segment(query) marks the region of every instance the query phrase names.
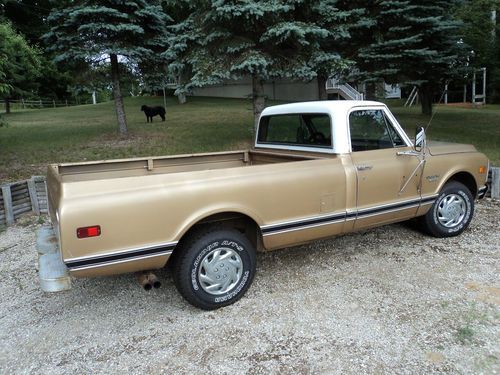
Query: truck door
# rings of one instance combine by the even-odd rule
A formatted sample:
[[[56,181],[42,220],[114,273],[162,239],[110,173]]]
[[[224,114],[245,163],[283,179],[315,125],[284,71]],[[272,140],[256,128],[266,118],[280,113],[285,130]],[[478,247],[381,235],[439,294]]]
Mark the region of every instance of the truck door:
[[[417,167],[419,163],[418,158],[398,155],[398,152],[412,150],[408,139],[400,127],[394,123],[384,107],[363,108],[353,109],[349,114],[349,125],[352,162],[357,174],[356,209],[354,228],[359,229],[406,219],[415,216],[420,202],[420,193],[418,189],[421,170]]]

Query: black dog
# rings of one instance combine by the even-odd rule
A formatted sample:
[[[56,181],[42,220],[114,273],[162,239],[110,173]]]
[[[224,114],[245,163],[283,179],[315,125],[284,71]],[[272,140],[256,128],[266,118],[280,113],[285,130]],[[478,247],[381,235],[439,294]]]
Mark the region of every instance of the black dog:
[[[162,106],[150,107],[146,105],[142,105],[141,110],[145,113],[147,120],[147,122],[153,121],[153,117],[157,115],[159,115],[162,119],[162,121],[165,121],[165,114],[166,112],[164,107]]]

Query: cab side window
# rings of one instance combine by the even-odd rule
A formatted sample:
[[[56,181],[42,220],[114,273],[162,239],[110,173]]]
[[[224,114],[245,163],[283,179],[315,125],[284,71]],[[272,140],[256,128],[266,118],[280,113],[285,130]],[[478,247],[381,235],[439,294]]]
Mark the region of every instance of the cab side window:
[[[357,110],[350,113],[349,120],[352,152],[363,151],[391,148],[405,146],[404,141],[394,128],[392,124],[385,114],[383,110],[373,109]]]

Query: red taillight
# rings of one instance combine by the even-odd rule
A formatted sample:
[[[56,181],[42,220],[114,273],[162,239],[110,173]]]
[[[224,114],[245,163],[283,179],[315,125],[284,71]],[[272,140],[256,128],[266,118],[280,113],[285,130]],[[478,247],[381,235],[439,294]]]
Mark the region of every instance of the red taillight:
[[[100,236],[101,232],[101,229],[99,225],[95,225],[97,226],[84,227],[80,228],[77,229],[77,237],[80,238],[84,238]]]

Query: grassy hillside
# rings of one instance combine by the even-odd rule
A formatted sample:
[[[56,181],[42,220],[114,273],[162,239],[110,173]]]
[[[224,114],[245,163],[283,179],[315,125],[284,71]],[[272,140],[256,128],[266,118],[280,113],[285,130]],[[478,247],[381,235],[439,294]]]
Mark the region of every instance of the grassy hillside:
[[[155,117],[153,124],[147,124],[144,115],[139,109],[142,104],[163,105],[162,98],[141,97],[126,99],[125,103],[130,134],[128,138],[119,138],[113,102],[64,108],[17,111],[5,117],[10,126],[0,128],[0,183],[26,178],[36,174],[44,174],[46,165],[50,163],[157,155],[219,151],[246,148],[251,144],[252,110],[249,100],[206,98],[191,98],[187,104],[180,106],[174,98],[168,98],[166,123]],[[429,138],[473,144],[488,155],[494,165],[500,165],[500,106],[489,106],[482,109],[467,109],[439,107],[429,131]],[[394,102],[390,104],[396,116],[412,136],[417,125],[427,125],[429,118],[419,114],[419,108],[406,109]]]

